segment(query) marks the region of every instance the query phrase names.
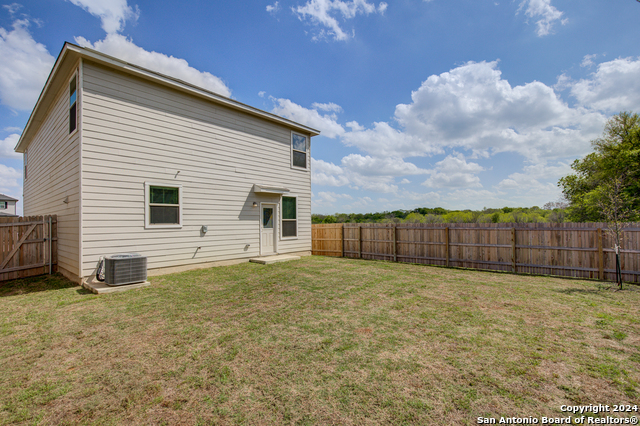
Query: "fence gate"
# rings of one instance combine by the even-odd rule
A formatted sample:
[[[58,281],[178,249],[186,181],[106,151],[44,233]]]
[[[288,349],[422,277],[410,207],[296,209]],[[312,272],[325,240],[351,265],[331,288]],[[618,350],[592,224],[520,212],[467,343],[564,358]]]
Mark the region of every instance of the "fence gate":
[[[46,216],[16,217],[0,218],[0,282],[15,279],[56,272],[57,268],[57,218],[54,214]]]

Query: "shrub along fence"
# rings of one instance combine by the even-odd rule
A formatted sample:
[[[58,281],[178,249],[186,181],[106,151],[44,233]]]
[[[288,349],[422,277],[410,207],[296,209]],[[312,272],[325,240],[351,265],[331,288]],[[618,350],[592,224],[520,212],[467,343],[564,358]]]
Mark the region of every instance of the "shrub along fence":
[[[0,217],[0,282],[3,281],[55,272],[57,261],[57,216],[9,217]]]
[[[321,224],[312,226],[312,254],[319,255],[384,260],[458,267],[585,278],[615,281],[615,255],[613,240],[607,233],[605,223],[555,223],[479,224],[472,223],[436,224]],[[620,253],[623,282],[640,283],[640,223],[629,223],[623,233],[624,248]]]

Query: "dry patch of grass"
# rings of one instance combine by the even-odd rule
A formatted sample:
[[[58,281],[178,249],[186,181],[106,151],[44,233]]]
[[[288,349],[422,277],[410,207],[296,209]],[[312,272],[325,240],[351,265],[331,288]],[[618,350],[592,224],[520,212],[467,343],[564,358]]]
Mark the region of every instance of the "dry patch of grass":
[[[618,293],[593,282],[436,268],[414,265],[316,257],[307,257],[299,261],[270,265],[246,264],[154,277],[150,288],[103,296],[94,296],[58,277],[44,277],[12,282],[0,289],[0,424],[475,424],[476,417],[523,416],[561,416],[560,405],[637,403],[640,390],[640,292],[633,288]]]

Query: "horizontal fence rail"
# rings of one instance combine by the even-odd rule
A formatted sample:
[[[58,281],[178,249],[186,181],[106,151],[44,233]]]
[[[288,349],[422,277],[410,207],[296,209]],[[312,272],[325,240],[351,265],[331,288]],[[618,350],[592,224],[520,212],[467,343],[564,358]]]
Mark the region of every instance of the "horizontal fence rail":
[[[0,217],[0,282],[15,279],[56,272],[57,268],[57,216],[10,217]]]
[[[384,260],[513,272],[518,273],[552,275],[615,281],[615,255],[613,239],[607,232],[606,223],[524,224],[320,224],[312,226],[312,254],[341,257]],[[640,283],[640,223],[630,223],[623,231],[624,248],[619,252],[624,282]]]

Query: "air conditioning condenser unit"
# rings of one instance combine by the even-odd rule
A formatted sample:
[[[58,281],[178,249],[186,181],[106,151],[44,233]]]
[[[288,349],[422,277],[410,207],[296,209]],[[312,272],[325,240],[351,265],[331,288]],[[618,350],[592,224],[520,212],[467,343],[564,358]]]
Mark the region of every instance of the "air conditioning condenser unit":
[[[112,286],[129,284],[146,281],[147,277],[147,258],[137,253],[123,253],[107,256],[105,256],[105,283]]]

